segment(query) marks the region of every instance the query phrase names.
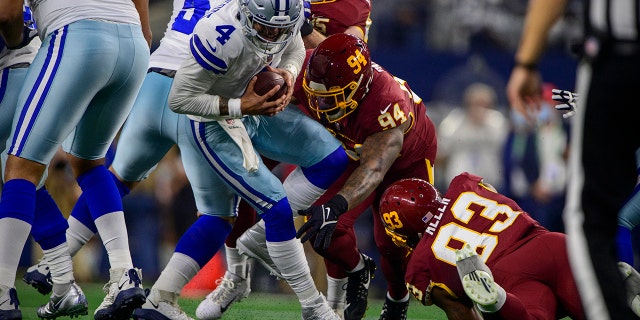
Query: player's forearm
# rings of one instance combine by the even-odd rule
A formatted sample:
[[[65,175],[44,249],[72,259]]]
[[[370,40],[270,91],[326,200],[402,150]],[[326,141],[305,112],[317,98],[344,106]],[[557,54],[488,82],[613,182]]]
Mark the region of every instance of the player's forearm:
[[[402,146],[402,131],[401,130],[391,130],[375,134],[369,137],[363,144],[360,159],[360,165],[352,173],[345,183],[339,194],[343,195],[349,204],[349,208],[353,208],[365,200],[370,194],[376,190],[397,158]]]
[[[292,72],[293,80],[294,82],[302,68],[306,53],[302,39],[299,34],[291,39],[292,43],[289,44],[286,50],[283,54],[279,66],[281,68],[285,66],[289,66],[292,68],[287,68],[288,71]]]
[[[150,25],[149,12],[149,0],[132,0],[138,12],[140,17],[141,27],[147,43],[151,46],[152,38],[152,34]]]
[[[515,58],[518,63],[525,65],[536,65],[545,48],[549,31],[561,16],[564,10],[567,0],[530,0],[522,35],[519,47]]]
[[[304,37],[303,36],[304,45],[306,49],[312,49],[317,47],[326,37],[316,30],[313,30],[311,33]]]

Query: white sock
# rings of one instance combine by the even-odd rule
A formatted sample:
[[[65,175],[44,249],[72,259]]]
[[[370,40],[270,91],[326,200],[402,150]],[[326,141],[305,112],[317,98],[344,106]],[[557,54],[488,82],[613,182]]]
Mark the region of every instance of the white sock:
[[[339,309],[342,310],[345,308],[346,298],[346,286],[348,278],[340,278],[342,279],[333,278],[327,275],[327,294],[326,298],[329,305],[332,309],[337,310]]]
[[[197,274],[200,268],[197,262],[193,259],[185,254],[174,252],[167,265],[163,270],[158,279],[153,286],[153,289],[166,291],[179,294],[184,286]]]
[[[309,208],[313,203],[323,195],[326,190],[313,185],[304,175],[300,167],[298,167],[290,173],[283,183],[283,186],[294,215],[297,216],[297,211]]]
[[[63,243],[51,249],[43,250],[43,259],[49,267],[53,284],[53,295],[60,296],[64,295],[70,286],[72,281],[74,281],[72,261],[67,244]]]
[[[86,245],[90,239],[94,236],[94,232],[88,228],[82,223],[71,215],[68,220],[69,227],[66,232],[66,238],[69,249],[69,252],[72,258],[84,245]]]
[[[310,269],[308,265],[302,244],[298,239],[295,238],[290,240],[278,242],[266,242],[269,253],[273,261],[280,271],[283,277],[287,282],[296,294],[303,307],[314,300],[320,295],[316,288],[310,273]]]
[[[3,240],[0,246],[0,285],[4,285],[10,288],[15,287],[15,280],[20,257],[31,230],[31,225],[21,220],[13,218],[4,218],[0,220],[0,234]]]
[[[395,302],[407,302],[409,299],[409,293],[406,294],[402,299],[398,300],[391,298],[391,295],[390,297],[389,292],[387,292],[386,296],[390,301]]]
[[[237,248],[232,248],[225,245],[225,254],[227,263],[227,267],[228,271],[243,279],[247,279],[247,256],[243,255],[240,255]]]
[[[107,252],[111,268],[116,269],[122,268],[127,269],[133,268],[132,260],[129,248],[128,237],[123,211],[108,213],[95,220],[96,226]]]

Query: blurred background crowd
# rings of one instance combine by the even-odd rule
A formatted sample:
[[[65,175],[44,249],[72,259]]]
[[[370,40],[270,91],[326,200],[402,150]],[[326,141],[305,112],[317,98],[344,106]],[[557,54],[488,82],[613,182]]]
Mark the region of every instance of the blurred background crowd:
[[[535,126],[531,126],[521,117],[510,112],[505,95],[505,86],[513,64],[513,57],[524,22],[527,0],[372,0],[372,26],[368,38],[373,60],[407,82],[425,102],[428,114],[438,127],[438,157],[435,168],[436,187],[444,191],[452,177],[463,171],[468,171],[482,176],[501,192],[513,198],[540,223],[552,231],[563,231],[561,213],[564,205],[565,173],[570,122],[553,109],[551,88],[573,90],[577,60],[570,53],[571,44],[580,38],[580,27],[576,18],[581,15],[581,1],[573,0],[561,22],[553,28],[547,52],[538,66],[546,84],[543,94],[545,105],[539,115]],[[176,148],[162,160],[153,174],[123,200],[133,258],[136,266],[140,266],[147,281],[154,281],[173,251],[177,239],[195,219],[196,209],[190,187],[181,164],[179,152]],[[49,169],[48,189],[64,213],[68,215],[80,191],[72,175],[64,153],[58,152]],[[95,240],[81,250],[74,259],[77,280],[103,282],[108,278],[108,265],[101,242]],[[163,34],[172,9],[172,0],[150,0],[150,14],[155,48]],[[361,216],[356,226],[360,249],[375,259],[378,255],[373,242],[371,216],[369,212]],[[288,290],[287,285],[273,285],[278,282],[257,266],[252,285],[254,291],[271,291]],[[313,251],[308,249],[308,255],[320,289],[324,289],[324,267]],[[42,254],[36,244],[29,242],[20,265],[26,268],[37,261]],[[385,284],[381,274],[374,278],[370,296],[381,298],[385,291]]]

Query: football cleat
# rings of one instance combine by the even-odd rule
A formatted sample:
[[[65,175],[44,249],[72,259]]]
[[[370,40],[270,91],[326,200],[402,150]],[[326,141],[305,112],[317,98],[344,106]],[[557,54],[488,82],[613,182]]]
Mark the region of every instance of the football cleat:
[[[236,246],[240,254],[245,255],[259,262],[274,276],[281,279],[284,279],[277,267],[271,258],[266,243],[266,237],[264,223],[258,222],[242,234],[236,241]]]
[[[405,302],[396,302],[392,301],[386,296],[382,309],[379,320],[407,320],[407,315],[409,303],[409,299]]]
[[[348,279],[346,291],[346,303],[344,311],[344,320],[359,320],[363,318],[367,308],[368,299],[368,294],[370,283],[376,269],[376,265],[373,259],[361,253],[364,261],[364,266],[361,270],[348,274]]]
[[[52,291],[53,283],[51,278],[51,274],[48,266],[45,262],[41,261],[39,263],[28,268],[25,274],[22,279],[26,283],[38,290],[38,292],[44,295],[48,294]]]
[[[636,315],[640,317],[640,273],[627,263],[623,262],[618,262],[618,266],[623,276],[624,281],[627,295],[627,302],[629,306]]]
[[[63,316],[76,317],[88,314],[88,305],[86,297],[79,286],[74,281],[63,296],[58,296],[52,295],[48,303],[38,308],[37,313],[38,317],[42,319],[54,319]]]
[[[146,299],[146,302],[139,308],[134,310],[132,317],[136,320],[140,319],[155,320],[194,320],[190,317],[178,306],[178,294],[176,293],[160,290],[156,290],[152,289]]]
[[[479,305],[483,309],[487,310],[498,303],[499,294],[497,286],[494,282],[491,271],[473,249],[467,243],[463,248],[456,251],[456,265],[464,290],[468,297]]]
[[[0,319],[7,320],[21,320],[22,316],[21,312],[19,308],[19,300],[18,302],[17,292],[15,288],[11,288],[4,286],[0,286]]]
[[[103,289],[107,294],[102,303],[99,305],[94,314],[94,320],[113,320],[128,319],[135,308],[139,308],[146,300],[145,294],[141,282],[141,270],[136,268],[126,269],[123,268],[119,269],[110,269],[110,281],[105,285]],[[119,279],[114,281],[113,279]]]
[[[322,294],[319,294],[318,298],[309,304],[302,306],[302,320],[340,320],[340,317],[329,306],[325,298]]]
[[[206,297],[198,306],[196,310],[196,317],[201,320],[221,319],[222,315],[234,302],[238,302],[247,297],[251,290],[249,284],[249,279],[244,279],[228,271],[220,279],[216,280],[217,288],[206,296]]]

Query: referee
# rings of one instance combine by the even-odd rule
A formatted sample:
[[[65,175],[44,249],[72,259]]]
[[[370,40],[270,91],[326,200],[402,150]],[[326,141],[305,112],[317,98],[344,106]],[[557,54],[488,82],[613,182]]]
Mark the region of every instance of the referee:
[[[569,167],[570,172],[566,207],[564,215],[570,261],[588,319],[607,320],[638,319],[627,305],[627,298],[622,277],[617,265],[615,242],[617,215],[626,199],[631,194],[636,182],[635,150],[640,146],[640,103],[637,97],[640,91],[640,0],[584,0],[584,38],[581,48],[581,56],[577,77],[577,91],[580,95],[575,116],[573,120]],[[542,55],[550,28],[560,18],[568,0],[531,0],[529,6],[520,44],[515,57],[515,63],[507,88],[507,94],[513,108],[529,118],[535,113],[540,97],[540,76],[536,69],[536,65]]]

